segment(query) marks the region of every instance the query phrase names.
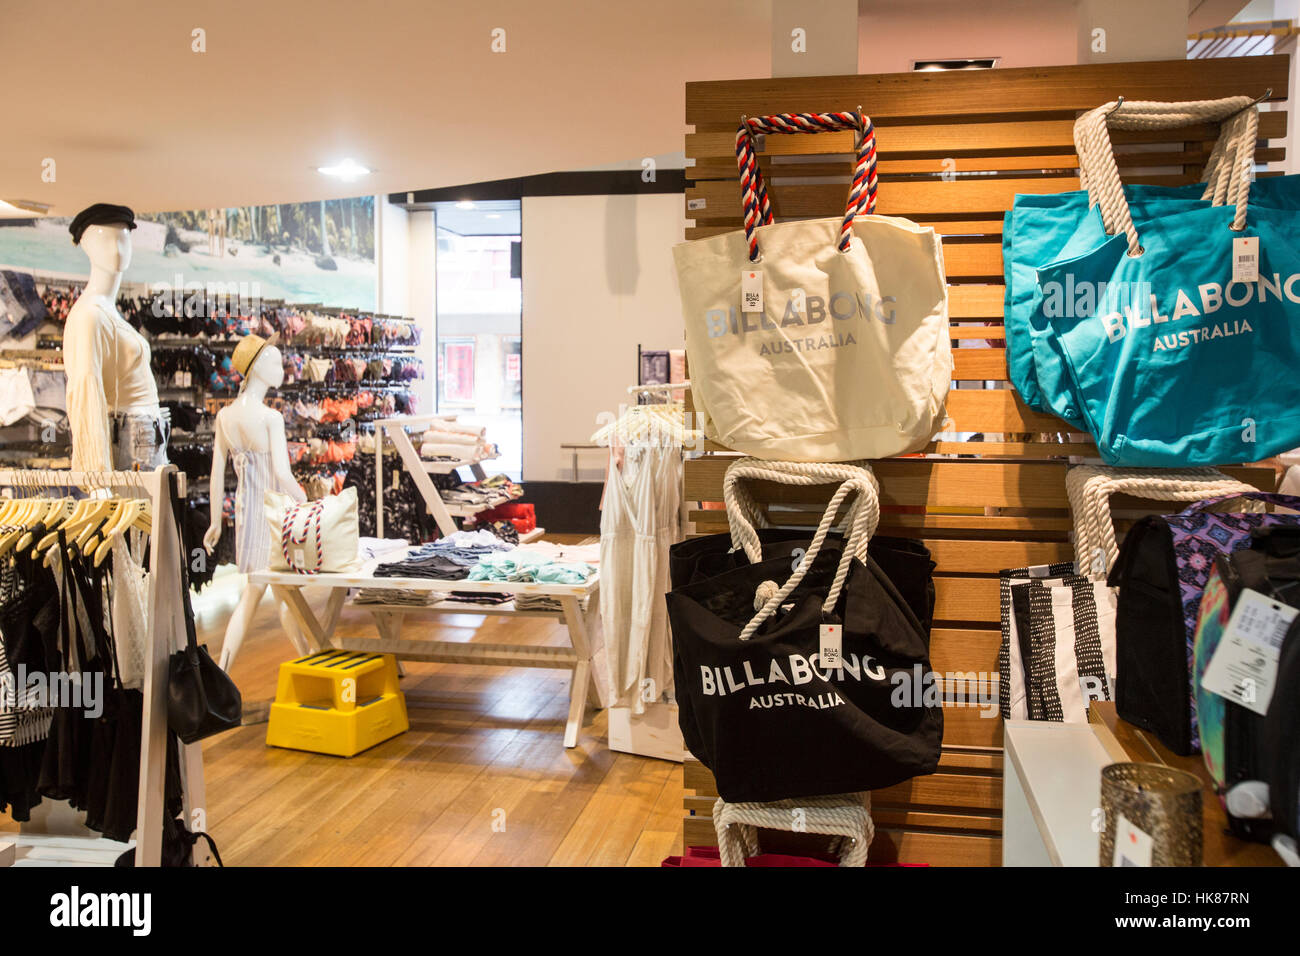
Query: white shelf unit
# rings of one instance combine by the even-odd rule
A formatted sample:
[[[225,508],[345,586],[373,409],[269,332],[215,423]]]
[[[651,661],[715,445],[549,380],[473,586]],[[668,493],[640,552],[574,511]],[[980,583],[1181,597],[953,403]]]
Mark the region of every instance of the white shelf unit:
[[[436,422],[455,422],[457,415],[423,415],[419,416],[404,416],[375,420],[376,524],[376,536],[382,538],[384,522],[383,501],[384,485],[383,448],[385,436],[392,440],[402,464],[411,475],[442,535],[450,535],[459,530],[455,518],[470,517],[512,500],[507,494],[493,496],[488,503],[472,505],[446,502],[428,476],[432,474],[449,474],[464,466],[470,468],[477,481],[485,480],[486,474],[481,463],[496,456],[470,458],[458,461],[431,461],[420,457],[406,429],[411,426],[426,427]],[[544,529],[537,528],[520,536],[521,543],[537,539],[544,533]]]

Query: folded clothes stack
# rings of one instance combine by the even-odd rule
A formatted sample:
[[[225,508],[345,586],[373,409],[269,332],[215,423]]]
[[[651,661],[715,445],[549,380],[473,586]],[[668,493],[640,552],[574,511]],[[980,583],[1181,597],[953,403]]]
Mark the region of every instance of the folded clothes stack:
[[[446,458],[457,460],[479,460],[497,456],[496,446],[486,442],[486,429],[447,421],[438,421],[421,435],[420,456],[427,459]]]
[[[531,552],[518,548],[510,551],[491,554],[484,557],[470,571],[468,580],[481,581],[502,581],[547,583],[576,585],[585,583],[595,572],[595,567],[581,562],[563,563],[554,561],[545,553]]]
[[[360,590],[354,600],[354,604],[389,604],[419,606],[425,606],[439,598],[436,592],[422,591],[412,591],[404,589],[388,588],[365,588]]]
[[[379,564],[374,571],[375,577],[403,577],[454,580],[464,579],[472,567],[477,565],[482,558],[514,547],[487,531],[462,531],[407,551],[399,559]]]
[[[491,592],[451,592],[447,597],[448,601],[474,605],[495,606],[510,602],[512,598],[511,594]]]
[[[583,563],[598,566],[600,558],[600,542],[579,545],[571,544],[561,544],[545,541],[536,541],[521,545],[515,551],[519,552],[543,555],[551,562],[560,563]]]
[[[522,611],[562,611],[562,605],[559,598],[546,595],[522,593],[515,596],[515,608]],[[584,612],[588,609],[589,598],[583,597],[579,599],[580,609]]]
[[[386,555],[406,551],[410,546],[408,540],[404,538],[381,538],[364,536],[359,539],[359,556],[363,561],[377,558]]]

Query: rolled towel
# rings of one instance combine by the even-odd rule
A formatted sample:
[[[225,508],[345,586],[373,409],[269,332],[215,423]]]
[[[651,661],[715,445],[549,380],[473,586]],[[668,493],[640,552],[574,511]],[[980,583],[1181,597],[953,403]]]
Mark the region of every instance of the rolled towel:
[[[477,439],[485,437],[487,428],[483,427],[443,420],[438,420],[431,428],[438,431],[444,431],[470,435]]]
[[[423,434],[422,439],[425,443],[444,444],[457,444],[474,445],[479,442],[479,438],[463,433],[451,432],[435,429],[429,429]]]
[[[482,457],[481,451],[477,445],[470,445],[439,443],[429,443],[421,444],[420,453],[422,458],[451,457],[463,460]]]

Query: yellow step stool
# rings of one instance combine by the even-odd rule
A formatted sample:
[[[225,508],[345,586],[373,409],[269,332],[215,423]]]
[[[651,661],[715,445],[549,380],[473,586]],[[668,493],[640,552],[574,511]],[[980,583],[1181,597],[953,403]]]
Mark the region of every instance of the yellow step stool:
[[[399,690],[395,656],[387,654],[327,650],[281,664],[276,699],[270,709],[266,744],[272,746],[349,757],[409,730],[404,694]]]

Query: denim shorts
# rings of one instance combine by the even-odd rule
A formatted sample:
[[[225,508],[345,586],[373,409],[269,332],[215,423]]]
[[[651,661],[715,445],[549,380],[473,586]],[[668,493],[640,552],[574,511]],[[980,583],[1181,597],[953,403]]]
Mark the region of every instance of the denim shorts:
[[[151,469],[167,464],[167,446],[171,428],[169,408],[161,408],[158,414],[138,413],[116,413],[112,416],[113,464],[115,470],[131,470],[135,465],[142,469]]]

